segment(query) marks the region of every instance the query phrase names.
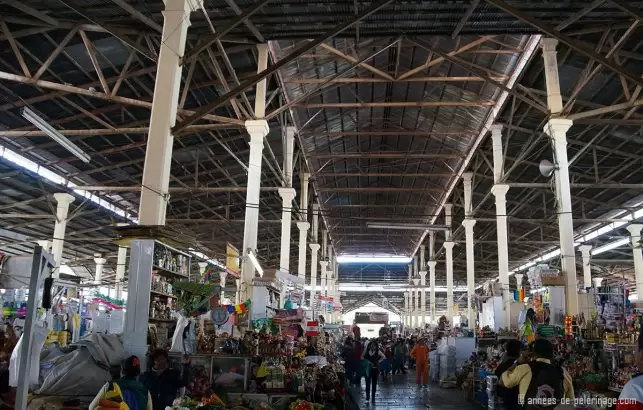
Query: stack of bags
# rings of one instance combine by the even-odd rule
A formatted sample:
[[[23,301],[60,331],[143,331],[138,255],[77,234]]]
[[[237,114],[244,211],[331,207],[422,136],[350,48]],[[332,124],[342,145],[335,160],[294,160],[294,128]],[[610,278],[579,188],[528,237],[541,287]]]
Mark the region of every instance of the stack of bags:
[[[456,347],[445,343],[440,347],[438,351],[440,355],[439,361],[440,367],[439,375],[441,383],[448,382],[455,382],[456,378]]]

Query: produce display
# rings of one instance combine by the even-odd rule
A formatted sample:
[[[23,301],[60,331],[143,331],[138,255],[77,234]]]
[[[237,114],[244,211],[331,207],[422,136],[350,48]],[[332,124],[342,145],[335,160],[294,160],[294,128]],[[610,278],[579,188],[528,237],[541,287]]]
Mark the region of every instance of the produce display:
[[[320,404],[312,403],[308,401],[304,400],[297,400],[290,405],[289,410],[323,410],[324,406]]]

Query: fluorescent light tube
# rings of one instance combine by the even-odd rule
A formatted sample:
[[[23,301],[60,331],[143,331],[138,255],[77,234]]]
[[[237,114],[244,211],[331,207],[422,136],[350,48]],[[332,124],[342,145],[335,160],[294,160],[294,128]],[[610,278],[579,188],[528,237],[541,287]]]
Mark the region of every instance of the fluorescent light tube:
[[[79,159],[86,163],[90,163],[90,156],[87,154],[76,145],[51,126],[47,122],[32,111],[26,107],[21,110],[21,115],[32,124],[46,134]]]
[[[617,240],[591,250],[591,255],[595,256],[596,255],[609,251],[627,244],[630,243],[630,238],[624,238]]]
[[[263,276],[264,272],[261,266],[260,265],[258,260],[253,250],[249,249],[248,248],[247,255],[248,257],[252,263],[257,272],[262,276]]]
[[[448,231],[450,228],[446,226],[425,224],[398,224],[376,223],[371,223],[367,223],[367,228],[382,229],[410,230],[435,231]]]

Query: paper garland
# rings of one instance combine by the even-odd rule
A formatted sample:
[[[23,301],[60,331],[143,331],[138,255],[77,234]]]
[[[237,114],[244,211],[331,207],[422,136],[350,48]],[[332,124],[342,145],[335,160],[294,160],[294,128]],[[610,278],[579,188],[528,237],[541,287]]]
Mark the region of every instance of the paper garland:
[[[245,303],[232,305],[221,305],[231,314],[235,313],[238,314],[242,314],[246,313],[251,304],[251,302],[249,299],[244,302]]]
[[[126,303],[124,300],[120,299],[112,298],[106,295],[104,295],[96,291],[94,294],[93,303],[99,303],[105,305],[110,308],[116,310],[121,310],[125,307]]]

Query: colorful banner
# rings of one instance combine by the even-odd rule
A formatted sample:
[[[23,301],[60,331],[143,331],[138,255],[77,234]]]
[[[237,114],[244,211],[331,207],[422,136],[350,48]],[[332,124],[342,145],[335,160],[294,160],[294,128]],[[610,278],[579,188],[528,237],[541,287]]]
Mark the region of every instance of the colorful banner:
[[[238,314],[242,314],[246,313],[251,304],[251,300],[246,300],[245,302],[241,304],[229,305],[222,305],[223,308],[227,309],[228,313],[232,314],[234,313]]]
[[[232,245],[228,243],[226,247],[226,268],[228,273],[238,278],[240,277],[240,254],[238,249]]]
[[[317,336],[319,333],[319,323],[316,321],[308,321],[306,325],[306,336]]]

